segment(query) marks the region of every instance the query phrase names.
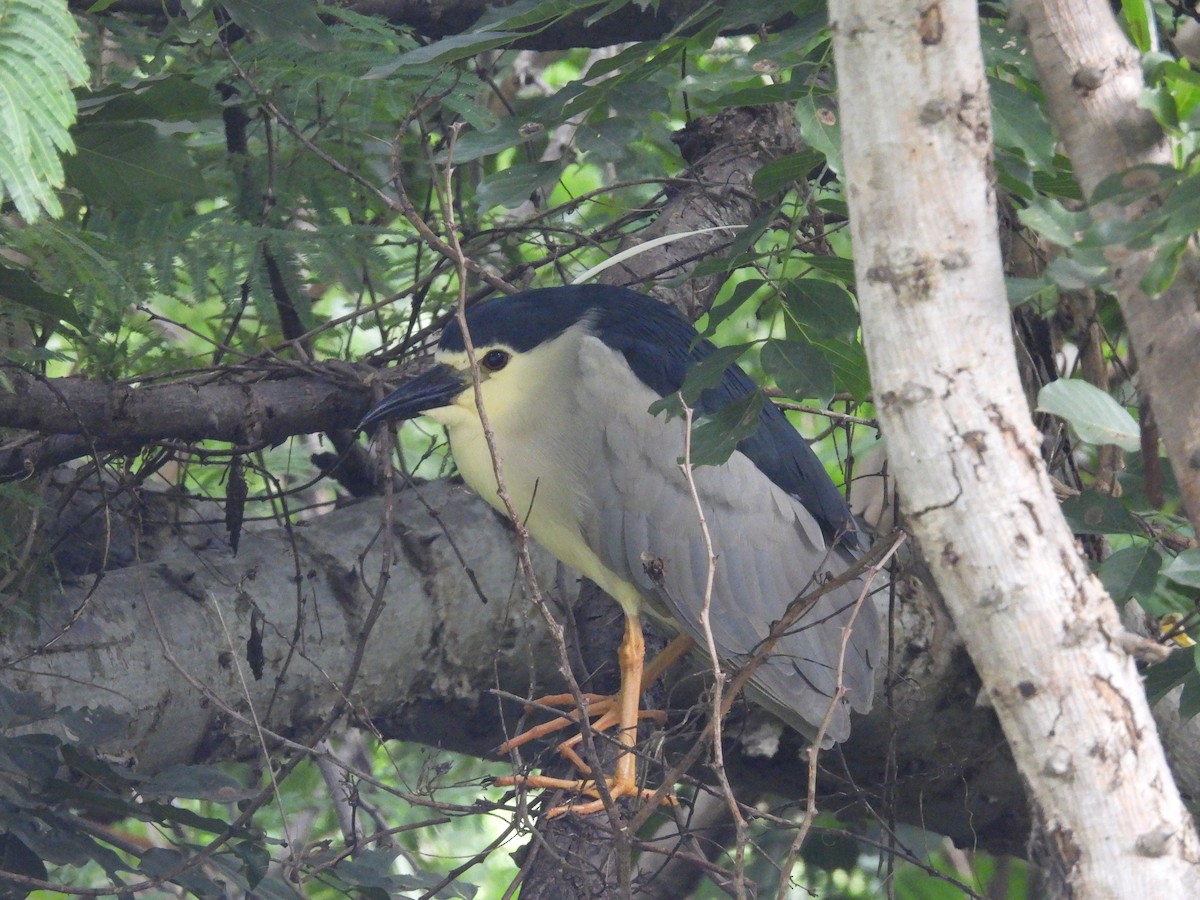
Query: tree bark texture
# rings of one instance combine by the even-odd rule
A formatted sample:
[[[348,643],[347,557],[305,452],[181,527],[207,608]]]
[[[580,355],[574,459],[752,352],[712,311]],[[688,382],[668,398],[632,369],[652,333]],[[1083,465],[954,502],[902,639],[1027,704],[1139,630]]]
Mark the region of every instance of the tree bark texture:
[[[365,588],[379,577],[384,502],[370,499],[296,526],[246,532],[235,558],[217,527],[191,524],[169,541],[145,540],[142,562],[42,594],[37,627],[17,629],[5,637],[0,686],[30,693],[51,709],[112,710],[111,727],[89,736],[97,753],[149,775],[175,764],[262,759],[250,714],[251,705],[271,747],[306,741],[332,709],[371,600]],[[497,699],[493,689],[524,697],[563,689],[558,660],[543,622],[519,590],[511,530],[480,500],[453,482],[433,482],[398,496],[391,529],[395,553],[381,617],[369,635],[363,669],[349,696],[355,722],[369,722],[384,736],[489,758],[523,713],[519,704]],[[1023,795],[991,710],[977,703],[979,684],[940,605],[920,584],[904,579],[899,586],[895,655],[887,669],[893,681],[870,717],[856,719],[852,741],[822,756],[821,809],[853,811],[864,797],[874,811],[886,806],[882,788],[893,771],[896,817],[950,836],[960,845],[1020,853],[1029,831]],[[802,801],[806,783],[801,738],[774,725],[729,725],[726,766],[736,791]],[[678,728],[705,685],[708,662],[699,660],[674,671],[665,702],[672,728],[668,756],[687,750],[695,736]],[[557,583],[554,561],[535,547],[539,578],[544,587]],[[63,723],[52,715],[32,729],[57,730]],[[109,556],[128,558],[135,554],[114,545]],[[253,655],[262,658],[262,678],[254,677]],[[573,593],[574,580],[558,579]]]
[[[834,0],[831,11],[855,263],[864,332],[875,395],[904,511],[978,671],[1042,819],[1047,848],[1078,897],[1194,896],[1200,888],[1200,845],[1169,771],[1115,608],[1085,564],[1055,501],[1018,376],[1005,293],[992,179],[990,114],[975,5],[968,0],[921,5],[899,0],[873,4]]]
[[[345,685],[342,678],[360,640],[367,641],[363,671],[349,695],[358,718],[419,720],[425,707],[470,699],[457,716],[430,720],[430,743],[472,748],[478,754],[499,742],[497,732],[474,729],[476,707],[494,704],[478,677],[491,668],[491,681],[525,695],[534,682],[544,685],[553,679],[555,658],[542,628],[528,627],[532,611],[515,580],[511,534],[461,487],[440,481],[403,495],[395,511],[391,536],[381,532],[384,520],[379,501],[353,505],[324,517],[311,528],[302,525],[243,535],[236,558],[209,528],[182,541],[157,560],[106,573],[101,581],[42,595],[36,634],[18,632],[6,643],[3,684],[11,690],[30,691],[55,707],[106,707],[126,720],[124,728],[100,743],[101,752],[152,772],[177,762],[256,757],[255,719],[270,733],[299,741],[328,714]],[[379,580],[383,545],[390,540],[396,550],[382,615],[369,634],[362,633],[370,599],[368,586]],[[546,583],[553,584],[554,565],[543,553],[539,558]],[[481,516],[494,527],[472,528]],[[448,536],[470,534],[460,546]]]
[[[354,428],[377,397],[372,392],[373,384],[386,384],[387,378],[370,366],[337,363],[267,364],[209,372],[196,372],[178,380],[141,383],[108,383],[77,377],[43,378],[11,365],[3,365],[4,376],[11,388],[0,390],[0,427],[38,432],[45,437],[0,452],[0,480],[22,476],[94,452],[117,450],[137,451],[143,444],[164,439],[179,441],[216,440],[244,446],[270,446],[294,435]]]
[[[1019,26],[1024,28],[1047,100],[1051,122],[1064,145],[1085,195],[1090,198],[1100,182],[1139,164],[1173,165],[1170,146],[1150,113],[1137,104],[1144,86],[1140,55],[1123,34],[1108,5],[1098,0],[1024,0],[1013,5]],[[1148,395],[1193,528],[1200,532],[1200,363],[1200,264],[1190,248],[1173,284],[1159,296],[1148,296],[1140,284],[1158,248],[1136,251],[1113,244],[1106,251],[1120,304],[1137,357],[1139,389]],[[1153,198],[1133,205],[1098,204],[1090,207],[1094,221],[1136,219],[1159,201]]]

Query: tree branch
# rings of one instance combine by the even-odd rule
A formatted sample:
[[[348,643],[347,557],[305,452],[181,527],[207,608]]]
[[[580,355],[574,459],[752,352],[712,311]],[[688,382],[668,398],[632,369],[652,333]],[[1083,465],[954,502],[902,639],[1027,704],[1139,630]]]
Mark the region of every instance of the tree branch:
[[[1190,896],[1198,891],[1200,850],[1195,831],[1166,764],[1138,673],[1122,642],[1123,630],[1114,606],[1082,559],[1053,494],[1018,376],[998,238],[989,104],[975,3],[959,0],[923,9],[904,0],[873,4],[835,0],[831,8],[856,276],[873,386],[891,462],[909,524],[982,678],[1044,826],[1045,852],[1079,896]],[[890,74],[885,88],[875,76],[881,70]]]
[[[0,392],[0,428],[25,429],[49,436],[12,442],[0,449],[0,481],[29,474],[96,450],[136,452],[142,445],[157,441],[226,441],[247,449],[274,445],[294,435],[354,428],[374,400],[372,385],[393,380],[370,366],[335,362],[288,365],[263,364],[259,369],[243,367],[201,373],[164,383],[109,383],[74,377],[47,379],[13,367],[3,367],[12,390]]]
[[[130,760],[146,775],[178,763],[257,759],[261,751],[246,709],[253,704],[271,746],[302,744],[331,709],[370,600],[363,582],[379,570],[382,500],[371,500],[342,508],[294,529],[248,531],[235,558],[214,526],[172,541],[165,555],[45,597],[36,631],[20,630],[6,640],[0,684],[11,690],[31,692],[51,709],[106,707],[121,718],[94,750],[109,759]],[[517,591],[511,531],[482,501],[450,482],[434,482],[399,494],[393,536],[399,553],[387,585],[383,613],[369,637],[361,673],[349,699],[354,720],[369,723],[383,735],[493,759],[498,736],[511,732],[523,709],[493,696],[496,689],[525,698],[562,687],[548,631]],[[837,754],[823,754],[822,809],[877,808],[889,765],[886,738],[894,716],[898,735],[899,819],[930,825],[961,843],[1020,852],[1026,837],[1021,791],[990,711],[976,704],[978,686],[942,613],[918,585],[906,584],[897,641],[895,706],[855,722],[854,738]],[[800,803],[806,791],[801,739],[758,714],[747,720],[744,713],[727,725],[727,772],[738,794],[768,791]],[[708,667],[700,660],[675,672],[667,694],[675,723],[689,719],[680,711],[700,702]],[[244,694],[232,663],[235,655],[245,669],[254,633],[260,633],[264,675]],[[542,584],[555,584],[554,561],[536,547],[533,558]],[[669,754],[689,750],[696,734],[686,729],[672,733]],[[220,632],[218,607],[234,640],[232,647],[211,638]],[[56,719],[37,724],[40,731],[60,727]]]
[[[1066,149],[1086,197],[1090,197],[1101,182],[1138,164],[1173,165],[1169,144],[1149,112],[1138,105],[1144,86],[1140,56],[1127,40],[1107,5],[1081,0],[1023,0],[1013,6],[1024,28],[1046,97],[1051,120]],[[1137,355],[1140,390],[1148,395],[1193,528],[1200,534],[1200,392],[1195,387],[1200,384],[1200,262],[1190,247],[1173,283],[1162,295],[1150,297],[1140,283],[1157,254],[1157,246],[1137,252],[1117,244],[1105,248],[1121,308]],[[1095,221],[1136,219],[1160,202],[1156,197],[1133,205],[1095,204],[1089,208]]]

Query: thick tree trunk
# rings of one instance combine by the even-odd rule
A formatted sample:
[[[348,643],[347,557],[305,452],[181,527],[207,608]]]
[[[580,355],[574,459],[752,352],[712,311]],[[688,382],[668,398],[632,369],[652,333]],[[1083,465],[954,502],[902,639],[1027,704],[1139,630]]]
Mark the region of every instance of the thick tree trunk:
[[[400,495],[393,515],[396,556],[384,597],[384,611],[369,635],[360,631],[370,599],[363,587],[379,577],[383,504],[378,498],[340,509],[295,528],[249,531],[233,557],[218,526],[178,525],[164,554],[42,595],[37,628],[19,627],[5,635],[0,687],[29,692],[48,709],[96,709],[95,728],[77,736],[105,758],[126,761],[148,776],[173,765],[262,758],[249,708],[266,731],[267,746],[277,746],[275,735],[306,744],[333,707],[357,643],[366,640],[365,662],[349,697],[357,719],[369,719],[381,735],[487,758],[516,725],[521,707],[488,693],[492,688],[523,697],[563,688],[549,634],[514,580],[512,535],[500,519],[462,486],[439,481]],[[978,685],[938,604],[916,585],[901,585],[891,701],[855,723],[854,736],[842,749],[857,785],[840,781],[841,763],[830,757],[819,803],[828,808],[846,808],[863,789],[874,809],[884,803],[878,790],[893,769],[904,773],[894,788],[895,815],[902,821],[927,825],[963,844],[1019,854],[1029,833],[1019,786],[990,711],[976,704]],[[733,726],[725,760],[735,791],[803,799],[805,778],[798,737],[785,732],[777,750],[747,739]],[[703,685],[704,661],[677,669],[668,697],[676,732]],[[555,563],[535,547],[540,583],[555,584]],[[678,754],[695,738],[684,733],[668,751]],[[52,715],[32,730],[55,730],[63,723]],[[113,546],[109,557],[133,558],[131,551]],[[261,658],[261,680],[254,673],[254,657]],[[887,759],[893,729],[895,760]]]
[[[1121,31],[1108,5],[1100,0],[1023,0],[1013,5],[1018,24],[1025,29],[1046,97],[1051,121],[1062,140],[1086,197],[1090,197],[1103,180],[1140,164],[1172,165],[1171,149],[1151,113],[1137,105],[1144,86],[1140,56]],[[1119,301],[1139,363],[1139,389],[1148,395],[1192,525],[1200,533],[1200,370],[1200,265],[1190,249],[1175,281],[1162,295],[1150,297],[1140,283],[1158,253],[1156,246],[1136,252],[1115,244],[1106,249]],[[1105,203],[1091,207],[1094,220],[1134,220],[1159,201],[1152,199],[1125,208]]]
[[[923,6],[902,0],[880,3],[834,0],[831,10],[858,290],[875,396],[907,519],[981,676],[1043,822],[1047,849],[1077,897],[1195,896],[1200,888],[1200,845],[1171,777],[1115,608],[1084,563],[1054,500],[1016,368],[1003,277],[991,167],[990,115],[975,5],[969,0]]]

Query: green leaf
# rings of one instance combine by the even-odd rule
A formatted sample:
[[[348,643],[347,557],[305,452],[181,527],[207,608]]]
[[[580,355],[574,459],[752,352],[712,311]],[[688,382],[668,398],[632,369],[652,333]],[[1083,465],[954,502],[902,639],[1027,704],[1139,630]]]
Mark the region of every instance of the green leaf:
[[[52,716],[54,708],[44,703],[33,692],[14,691],[0,683],[0,729],[8,729]]]
[[[1179,704],[1179,716],[1185,721],[1195,717],[1200,711],[1200,673],[1193,672],[1191,677],[1186,678],[1183,682],[1183,689],[1180,695]],[[1200,664],[1200,655],[1195,657],[1198,664]]]
[[[752,344],[746,343],[716,348],[701,360],[690,365],[680,392],[688,406],[695,406],[703,393],[720,385],[728,368],[736,363]]]
[[[1073,532],[1077,534],[1141,534],[1142,529],[1139,523],[1119,500],[1108,495],[1087,490],[1078,496],[1067,499],[1061,505],[1062,512]]]
[[[84,747],[92,747],[118,738],[127,733],[130,720],[107,707],[85,707],[81,708],[65,707],[58,710],[58,719],[60,725],[71,742]]]
[[[394,872],[395,851],[360,849],[350,858],[342,860],[331,870],[338,878],[354,888],[353,896],[389,900],[402,891],[419,891],[425,893],[442,882],[442,876],[419,869],[410,875]],[[450,887],[438,893],[436,897],[473,897],[475,892],[474,886],[455,881]]]
[[[736,312],[759,291],[765,287],[766,283],[763,279],[755,278],[748,278],[736,284],[729,298],[713,306],[707,314],[703,334],[707,337],[711,337],[715,332],[718,326]]]
[[[815,341],[824,338],[843,338],[855,332],[858,326],[858,312],[852,295],[841,285],[816,278],[800,278],[786,282],[782,287],[782,293],[784,308],[789,317],[805,336]]]
[[[127,868],[112,851],[99,845],[87,835],[79,833],[71,817],[61,817],[47,811],[40,811],[39,822],[30,821],[10,823],[11,831],[44,861],[57,865],[68,865],[80,867],[94,860],[110,871]]]
[[[1055,197],[1077,201],[1084,201],[1083,193],[1074,175],[1070,161],[1062,155],[1056,155],[1052,170],[1034,170],[1032,174],[1032,184],[1037,191]]]
[[[1022,201],[1027,203],[1040,199],[1033,186],[1035,174],[1025,157],[997,145],[994,157],[997,185],[1005,192],[1011,195],[1018,203]]]
[[[227,803],[247,799],[257,793],[257,788],[247,784],[230,774],[226,769],[205,765],[174,765],[145,781],[139,789],[142,794],[193,799],[209,800]]]
[[[1107,285],[1111,280],[1111,265],[1101,259],[1093,260],[1086,253],[1073,256],[1058,256],[1047,265],[1043,274],[1057,286],[1065,290],[1079,290]]]
[[[1061,247],[1070,247],[1078,242],[1091,223],[1090,215],[1087,211],[1074,212],[1066,209],[1063,204],[1050,198],[1039,196],[1018,212],[1019,221]]]
[[[270,862],[270,854],[262,844],[250,841],[235,842],[232,847],[233,851],[244,864],[247,887],[252,890],[259,884],[266,875]]]
[[[1137,106],[1150,112],[1156,121],[1166,129],[1172,131],[1179,129],[1180,125],[1180,113],[1172,91],[1163,84],[1143,91],[1137,100]]]
[[[712,415],[704,417],[693,423],[690,462],[695,466],[720,465],[727,461],[740,442],[751,435],[757,429],[765,397],[760,391],[754,391],[729,403]]]
[[[1178,585],[1165,577],[1160,578],[1153,593],[1138,598],[1139,604],[1149,615],[1163,617],[1170,614],[1189,615],[1196,611],[1195,590]],[[1191,632],[1195,633],[1195,626]]]
[[[870,391],[869,372],[864,348],[857,338],[851,338],[814,341],[813,345],[818,348],[825,357],[833,371],[835,391],[848,393],[860,400],[865,400]]]
[[[140,859],[140,870],[151,877],[158,878],[169,877],[171,873],[182,870],[170,880],[186,888],[200,898],[222,898],[226,894],[219,883],[209,878],[197,867],[186,867],[187,856],[176,850],[156,847],[152,847],[143,853]]]
[[[1097,445],[1112,444],[1132,453],[1140,448],[1140,429],[1133,417],[1110,395],[1087,382],[1077,379],[1059,379],[1046,385],[1039,391],[1037,409],[1063,418],[1071,425],[1082,440]]]
[[[1024,278],[1008,277],[1005,279],[1007,298],[1010,306],[1016,306],[1029,300],[1052,288],[1048,280],[1041,278]]]
[[[230,832],[230,824],[222,819],[201,815],[183,806],[176,806],[169,802],[147,801],[143,799],[138,806],[146,820],[162,823],[173,823],[215,834]],[[246,829],[235,830],[236,834],[245,835]]]
[[[1194,127],[1195,123],[1190,121],[1195,111],[1200,104],[1200,74],[1183,61],[1172,61],[1163,66],[1162,76],[1175,101],[1178,115]]]
[[[803,23],[805,19],[811,20],[814,14],[814,3],[810,0],[760,0],[754,4],[734,3],[717,4],[721,11],[722,16],[721,23],[728,28],[735,28],[753,24],[757,27],[761,23],[774,21],[788,15],[796,16]],[[821,14],[818,21],[824,26],[826,16],[824,4],[818,7]],[[638,0],[640,7],[650,5],[648,0]]]
[[[810,93],[797,98],[795,107],[798,125],[805,143],[823,155],[830,170],[839,175],[844,171],[841,152],[840,129],[836,107],[824,97]]]
[[[1200,588],[1200,548],[1190,548],[1180,553],[1167,567],[1164,571],[1165,576],[1176,583],[1195,588]]]
[[[1158,212],[1165,217],[1165,226],[1156,236],[1162,240],[1169,240],[1190,238],[1195,232],[1200,231],[1200,175],[1190,175],[1182,180],[1169,195]]]
[[[483,14],[471,27],[477,31],[496,31],[502,29],[512,31],[530,29],[552,23],[568,14],[580,15],[589,8],[600,6],[605,0],[571,0],[567,3],[562,0],[523,0],[506,4],[489,4],[485,6]]]
[[[1100,564],[1097,574],[1108,593],[1118,605],[1123,605],[1128,599],[1146,596],[1153,592],[1162,563],[1162,557],[1150,542],[1120,549]]]
[[[989,87],[992,102],[995,139],[997,144],[1023,153],[1026,159],[1039,168],[1050,168],[1053,162],[1056,139],[1035,96],[1011,83],[995,78],[989,78]]]
[[[754,245],[772,224],[779,212],[779,204],[772,204],[765,209],[737,233],[726,254],[726,259],[733,260],[744,254],[753,252]]]
[[[1108,203],[1127,205],[1144,199],[1179,181],[1186,174],[1174,167],[1155,164],[1142,164],[1105,178],[1092,193],[1091,204]]]
[[[1200,675],[1197,671],[1196,664],[1200,657],[1195,651],[1200,649],[1200,645],[1190,650],[1175,650],[1163,661],[1149,667],[1146,672],[1144,683],[1150,704],[1155,703],[1177,686],[1190,679],[1195,681],[1200,687]]]
[[[618,81],[607,93],[607,102],[618,117],[634,117],[640,119],[643,129],[647,128],[651,114],[671,115],[670,93],[664,86],[656,82]]]
[[[811,266],[816,270],[828,274],[835,280],[851,288],[855,282],[854,263],[852,258],[836,256],[799,255],[796,259]]]
[[[1161,205],[1155,205],[1134,220],[1109,219],[1098,222],[1091,228],[1088,237],[1089,243],[1108,244],[1121,244],[1134,249],[1146,249],[1158,244],[1189,240],[1200,228],[1200,176],[1188,175],[1175,186]],[[1127,176],[1132,180],[1137,173],[1144,175],[1146,180],[1152,181],[1158,174],[1144,167]]]
[[[317,51],[333,50],[336,43],[332,34],[319,18],[317,0],[223,0],[223,5],[232,19],[247,30],[271,40],[288,40]]]
[[[0,868],[7,872],[45,881],[49,875],[39,855],[10,833],[0,831]],[[0,888],[0,897],[4,900],[17,900],[26,896],[29,890],[8,882]]]
[[[80,119],[90,124],[137,121],[175,121],[216,117],[220,111],[217,98],[210,88],[188,77],[177,75],[167,75],[142,80],[130,86],[125,84],[111,85],[101,90],[84,94],[78,100]]]
[[[456,165],[495,154],[507,149],[533,140],[542,136],[543,128],[539,123],[525,122],[517,118],[508,118],[498,122],[495,127],[485,131],[470,130],[464,133],[456,140],[453,149],[453,161]],[[440,165],[449,161],[449,148],[445,148],[435,155],[434,162]]]
[[[473,56],[491,49],[507,46],[524,35],[518,32],[506,31],[488,32],[484,31],[452,35],[427,45],[404,53],[395,61],[373,68],[363,78],[373,79],[384,78],[403,67],[422,66],[432,63],[445,64]]]
[[[764,163],[753,175],[752,184],[756,194],[761,199],[768,199],[787,189],[793,184],[804,180],[809,172],[824,162],[824,156],[815,150],[809,149],[798,153],[790,154]]]
[[[770,339],[763,346],[760,357],[761,364],[769,376],[773,378],[782,392],[790,396],[823,400],[829,398],[834,392],[833,376],[828,361],[820,349],[804,342]]]
[[[1152,29],[1156,26],[1152,24],[1148,0],[1122,0],[1121,6],[1127,24],[1130,37],[1141,53],[1148,53],[1152,47]]]
[[[45,785],[41,795],[47,802],[66,801],[74,808],[89,816],[114,819],[134,817],[149,821],[148,811],[141,805],[135,802],[128,789],[121,793],[115,793],[110,790],[90,790],[81,786],[79,782],[71,782],[56,778]]]
[[[116,209],[153,206],[201,199],[207,190],[200,172],[179,140],[162,135],[149,123],[133,122],[80,128],[77,134],[78,155],[67,163],[68,182],[83,193],[89,202]]]
[[[528,201],[533,193],[540,188],[548,187],[556,182],[565,167],[561,161],[517,164],[492,174],[482,179],[476,189],[475,198],[478,210],[482,213],[496,206],[512,209]]]
[[[0,772],[20,781],[35,786],[47,784],[54,775],[60,762],[59,741],[49,734],[30,734],[0,738]]]
[[[65,3],[42,0],[0,0],[0,202],[7,193],[23,218],[33,223],[44,211],[54,217],[62,214],[61,204],[55,191],[63,185],[64,177],[60,153],[70,153],[75,148],[68,130],[76,115],[75,100],[70,87],[87,82],[88,69],[80,48],[81,34]]]
[[[1152,297],[1162,293],[1173,283],[1185,256],[1189,243],[1188,239],[1180,239],[1159,247],[1152,262],[1144,272],[1139,284],[1143,291]]]
[[[576,130],[576,145],[585,152],[598,155],[603,163],[609,164],[621,161],[629,155],[630,146],[640,138],[642,126],[636,120],[611,117],[596,123],[584,123]]]
[[[24,271],[0,265],[0,298],[32,310],[55,321],[65,321],[82,330],[87,327],[84,320],[79,316],[69,298],[45,290]]]

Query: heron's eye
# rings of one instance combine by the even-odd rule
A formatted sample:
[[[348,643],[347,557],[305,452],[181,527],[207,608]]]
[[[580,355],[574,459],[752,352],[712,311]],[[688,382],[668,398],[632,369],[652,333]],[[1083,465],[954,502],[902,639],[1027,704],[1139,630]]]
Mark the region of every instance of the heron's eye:
[[[482,366],[489,371],[495,372],[504,368],[507,364],[510,358],[510,354],[504,350],[494,349],[489,351],[482,357],[481,362]]]

